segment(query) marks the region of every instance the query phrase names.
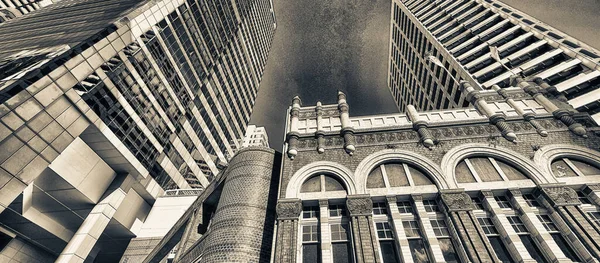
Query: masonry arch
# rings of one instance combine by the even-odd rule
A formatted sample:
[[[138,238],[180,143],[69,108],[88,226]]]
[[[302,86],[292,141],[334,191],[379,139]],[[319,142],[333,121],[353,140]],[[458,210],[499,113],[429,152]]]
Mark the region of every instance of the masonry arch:
[[[299,198],[301,189],[306,180],[317,175],[323,174],[336,179],[344,186],[347,192],[347,195],[352,195],[357,193],[354,177],[352,171],[343,165],[334,162],[326,161],[319,161],[308,164],[301,168],[292,176],[286,188],[285,198]]]

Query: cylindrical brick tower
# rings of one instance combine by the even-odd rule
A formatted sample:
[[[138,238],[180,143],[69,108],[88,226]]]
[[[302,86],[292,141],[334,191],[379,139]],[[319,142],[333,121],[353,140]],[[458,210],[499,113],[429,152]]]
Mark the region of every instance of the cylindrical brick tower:
[[[270,258],[274,222],[275,218],[274,204],[276,192],[274,188],[275,184],[272,180],[273,172],[278,170],[278,159],[274,150],[262,147],[249,147],[241,150],[230,162],[225,175],[226,177],[219,203],[209,229],[200,258],[202,263],[231,262],[269,262]],[[273,203],[270,207],[269,203]]]

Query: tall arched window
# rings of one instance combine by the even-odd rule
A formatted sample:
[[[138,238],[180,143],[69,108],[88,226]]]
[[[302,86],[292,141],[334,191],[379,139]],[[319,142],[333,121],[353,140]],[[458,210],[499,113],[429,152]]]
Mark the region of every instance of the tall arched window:
[[[523,172],[509,164],[497,159],[489,157],[468,157],[457,164],[455,171],[456,179],[458,183],[489,182],[515,180],[523,180],[528,178]]]
[[[318,175],[314,175],[308,178],[302,185],[300,191],[302,193],[320,192],[339,191],[347,191],[346,187],[345,187],[343,182],[331,175],[320,174]]]
[[[433,185],[435,184],[420,170],[410,165],[403,163],[385,163],[372,170],[367,179],[367,188],[376,188],[399,187],[410,186]]]
[[[600,170],[599,165],[587,162],[580,160],[569,158],[558,158],[553,161],[551,165],[552,170],[553,174],[557,177],[566,177],[587,176],[591,176],[600,175]]]

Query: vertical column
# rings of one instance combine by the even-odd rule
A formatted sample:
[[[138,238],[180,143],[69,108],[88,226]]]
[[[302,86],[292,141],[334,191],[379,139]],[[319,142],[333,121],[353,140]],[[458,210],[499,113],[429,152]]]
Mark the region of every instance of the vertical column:
[[[356,263],[380,263],[379,253],[379,249],[373,223],[372,214],[373,204],[369,195],[352,195],[347,197],[346,205],[350,215],[352,226],[354,246],[356,251]]]
[[[110,221],[126,196],[133,183],[134,179],[128,175],[115,179],[104,195],[99,203],[95,206],[61,253],[56,261],[60,263],[75,262],[82,262],[86,260],[100,236],[108,225]]]
[[[507,247],[513,259],[517,260],[520,262],[537,262],[532,258],[523,244],[515,231],[512,227],[506,216],[505,211],[499,206],[494,197],[491,191],[487,190],[483,190],[481,193],[481,198],[487,210],[491,212],[493,220],[503,240],[507,241]]]
[[[593,258],[600,259],[600,233],[592,225],[594,224],[590,220],[584,213],[579,206],[581,203],[575,190],[561,185],[541,185],[535,192],[536,196],[542,196],[541,200],[543,205],[549,210],[551,217],[563,235],[569,240],[580,257],[589,262]]]
[[[591,200],[594,205],[599,206],[600,206],[600,184],[586,184],[586,185],[582,190],[583,193]]]
[[[408,263],[412,263],[413,261],[410,250],[408,240],[405,233],[401,217],[398,208],[397,203],[397,199],[394,195],[387,198],[388,210],[392,218],[392,224],[394,228],[397,240],[398,245],[397,250],[400,254],[400,258],[402,258],[402,262]]]
[[[534,239],[539,244],[541,249],[545,256],[553,262],[572,262],[564,254],[552,237],[542,224],[532,209],[524,199],[520,190],[516,189],[509,189],[509,196],[511,199],[511,203],[521,214],[520,218],[526,226]]]
[[[300,214],[302,211],[302,204],[300,199],[280,199],[277,204],[276,210],[277,212],[277,228],[275,250],[274,263],[296,263],[298,232],[298,222]]]
[[[430,220],[429,216],[423,204],[422,196],[414,194],[410,196],[414,202],[416,209],[416,214],[420,222],[423,232],[423,238],[429,246],[431,251],[431,257],[432,262],[445,262],[443,254],[432,226]]]
[[[462,245],[466,252],[468,259],[465,261],[470,261],[474,263],[478,263],[499,262],[483,230],[479,225],[473,211],[475,207],[469,195],[462,191],[445,191],[441,193],[441,197],[453,226],[458,234]]]
[[[328,204],[328,200],[319,200],[320,214],[320,219],[321,243],[322,263],[328,263],[333,262],[332,253],[331,235],[330,231],[329,220]]]
[[[342,125],[341,134],[344,139],[344,148],[348,154],[352,155],[356,149],[355,144],[356,144],[354,134],[354,130],[351,124],[349,113],[349,106],[346,100],[346,95],[340,91],[338,91],[338,108],[340,115],[341,127]]]
[[[298,153],[297,149],[298,143],[299,134],[298,132],[299,112],[301,104],[301,99],[297,96],[295,96],[292,101],[292,106],[290,110],[290,129],[286,136],[286,141],[288,145],[287,153],[289,158],[293,160]]]

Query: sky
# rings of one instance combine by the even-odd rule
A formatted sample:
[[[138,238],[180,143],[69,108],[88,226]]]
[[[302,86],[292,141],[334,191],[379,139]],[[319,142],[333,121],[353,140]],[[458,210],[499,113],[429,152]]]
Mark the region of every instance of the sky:
[[[318,100],[325,104],[336,103],[337,89],[345,92],[348,97],[351,116],[358,116],[398,112],[386,83],[389,46],[390,0],[273,0],[277,23],[277,28],[251,119],[250,123],[266,127],[271,147],[277,150],[282,150],[286,115],[286,111],[295,95],[299,95],[304,106],[314,106]],[[599,23],[597,18],[600,13],[600,0],[502,0],[506,3],[590,45],[600,49]]]

